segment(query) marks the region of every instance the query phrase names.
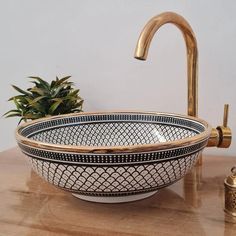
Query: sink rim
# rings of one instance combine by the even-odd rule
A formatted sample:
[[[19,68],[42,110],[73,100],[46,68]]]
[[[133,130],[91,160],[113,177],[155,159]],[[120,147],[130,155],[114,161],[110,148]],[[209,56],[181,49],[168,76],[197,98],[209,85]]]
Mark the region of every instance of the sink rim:
[[[191,145],[208,139],[210,136],[212,128],[205,120],[191,116],[184,115],[175,113],[161,112],[155,112],[133,111],[108,111],[104,112],[91,112],[71,113],[60,115],[42,118],[35,120],[27,122],[17,127],[15,134],[16,139],[18,143],[23,144],[28,146],[46,150],[67,152],[78,153],[91,153],[102,154],[135,153],[162,150],[173,149]],[[131,145],[123,146],[81,146],[71,145],[55,144],[37,141],[31,139],[21,135],[20,131],[28,126],[47,121],[54,120],[65,117],[81,116],[94,115],[107,115],[110,114],[132,114],[153,115],[170,116],[195,121],[201,124],[205,127],[205,131],[202,132],[191,137],[181,139],[173,141],[168,141],[160,143],[148,144]]]

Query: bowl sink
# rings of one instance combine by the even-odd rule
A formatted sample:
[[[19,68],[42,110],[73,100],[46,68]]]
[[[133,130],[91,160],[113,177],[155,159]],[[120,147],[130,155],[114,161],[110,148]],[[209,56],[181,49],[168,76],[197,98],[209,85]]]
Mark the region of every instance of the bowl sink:
[[[197,118],[181,115],[165,113],[125,112],[107,112],[103,113],[76,113],[45,118],[23,124],[17,128],[16,134],[17,142],[23,153],[27,155],[35,172],[48,182],[62,189],[69,191],[76,197],[89,201],[111,203],[132,201],[142,199],[152,195],[162,188],[174,183],[184,176],[194,165],[209,139],[211,128],[206,122]]]

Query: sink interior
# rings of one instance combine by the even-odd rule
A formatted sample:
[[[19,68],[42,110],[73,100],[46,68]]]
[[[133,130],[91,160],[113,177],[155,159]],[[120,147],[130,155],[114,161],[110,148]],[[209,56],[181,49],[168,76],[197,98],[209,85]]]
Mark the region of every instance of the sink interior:
[[[150,144],[167,142],[192,137],[204,131],[204,126],[200,123],[196,121],[181,117],[166,116],[149,114],[138,115],[130,114],[116,114],[112,115],[101,115],[103,116],[96,115],[78,116],[73,119],[64,119],[62,125],[59,118],[51,121],[44,121],[40,124],[36,124],[31,126],[28,131],[23,129],[22,133],[23,135],[33,140],[48,143],[64,145],[87,146],[128,146],[144,144]]]
[[[112,122],[105,122],[107,123],[87,124],[80,124],[67,126],[43,131],[38,133],[31,136],[31,139],[42,142],[66,145],[87,146],[125,146],[129,145],[150,144],[170,141],[174,141],[180,139],[191,137],[197,134],[197,132],[186,128],[173,126],[164,124],[143,123],[119,122],[114,123]]]

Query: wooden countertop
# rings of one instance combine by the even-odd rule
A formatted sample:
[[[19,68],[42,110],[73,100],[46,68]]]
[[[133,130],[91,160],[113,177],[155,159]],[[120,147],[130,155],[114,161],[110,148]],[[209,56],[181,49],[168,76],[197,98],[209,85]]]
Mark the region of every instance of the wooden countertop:
[[[107,235],[111,236],[122,235],[132,236],[137,235],[146,235],[150,236],[155,235],[228,235],[236,236],[236,219],[230,217],[224,213],[223,209],[224,189],[223,180],[229,173],[231,168],[236,162],[236,158],[226,157],[203,156],[203,167],[196,167],[184,179],[165,189],[161,190],[155,195],[147,199],[131,203],[115,204],[104,204],[92,203],[80,200],[65,192],[54,187],[38,177],[31,169],[26,157],[20,152],[18,148],[14,148],[0,153],[0,236],[16,235],[18,236],[27,235],[42,236],[60,235]]]

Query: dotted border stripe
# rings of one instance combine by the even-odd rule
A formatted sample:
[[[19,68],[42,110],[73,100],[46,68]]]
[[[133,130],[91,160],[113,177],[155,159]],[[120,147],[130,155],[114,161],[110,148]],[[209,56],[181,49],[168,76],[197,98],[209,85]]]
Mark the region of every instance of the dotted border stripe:
[[[141,153],[113,154],[88,154],[64,152],[55,152],[43,149],[33,148],[23,144],[18,144],[24,153],[28,155],[37,157],[39,159],[47,160],[51,160],[65,162],[85,163],[104,164],[129,163],[146,162],[155,161],[159,161],[167,159],[173,159],[180,156],[189,155],[190,153],[194,153],[199,151],[203,149],[207,144],[207,140],[202,141],[196,144],[187,146],[185,147],[168,150],[163,151],[145,152]]]

